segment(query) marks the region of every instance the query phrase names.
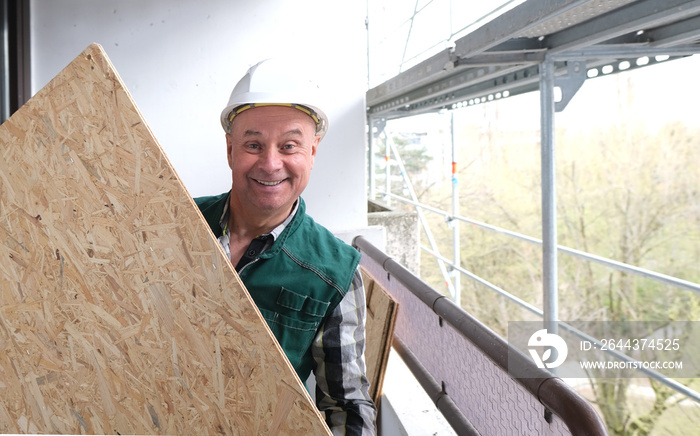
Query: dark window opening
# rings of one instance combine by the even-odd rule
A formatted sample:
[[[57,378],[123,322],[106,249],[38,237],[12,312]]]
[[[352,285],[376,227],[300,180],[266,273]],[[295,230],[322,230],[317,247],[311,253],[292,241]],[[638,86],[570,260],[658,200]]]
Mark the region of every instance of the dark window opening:
[[[30,29],[29,0],[0,0],[0,24],[2,28],[2,34],[0,48],[0,122],[3,122],[25,103],[31,96],[30,40]]]

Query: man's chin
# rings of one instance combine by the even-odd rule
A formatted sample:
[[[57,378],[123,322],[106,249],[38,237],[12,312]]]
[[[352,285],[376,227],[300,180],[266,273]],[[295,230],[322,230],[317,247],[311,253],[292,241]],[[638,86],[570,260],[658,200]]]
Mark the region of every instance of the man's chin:
[[[256,201],[255,205],[259,211],[266,213],[280,213],[285,212],[289,213],[291,211],[291,207],[294,202],[292,201],[285,201],[278,199],[266,199],[262,201]]]

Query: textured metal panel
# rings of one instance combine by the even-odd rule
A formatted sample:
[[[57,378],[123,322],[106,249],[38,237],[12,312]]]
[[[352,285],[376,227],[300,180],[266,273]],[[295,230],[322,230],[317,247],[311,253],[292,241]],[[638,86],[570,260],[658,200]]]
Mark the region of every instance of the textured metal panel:
[[[531,434],[546,435],[568,435],[572,433],[557,415],[552,415],[552,422],[548,423],[544,418],[545,408],[539,401],[453,328],[439,318],[433,311],[395,279],[387,274],[382,267],[367,256],[363,256],[362,264],[365,269],[398,302],[400,307],[394,332],[415,355],[436,380],[444,382],[445,390],[465,416],[482,434],[497,435]]]
[[[568,28],[562,31],[548,35],[544,38],[543,43],[549,49],[549,53],[559,53],[591,46],[611,40],[615,38],[667,25],[700,14],[700,0],[641,0],[626,6],[619,8]]]
[[[520,37],[537,37],[552,34],[572,26],[583,22],[638,0],[593,0],[572,9],[534,27],[518,35]]]
[[[517,36],[518,32],[523,32],[540,24],[551,20],[558,16],[587,3],[585,0],[528,0],[488,22],[473,32],[461,38],[455,42],[455,55],[462,57],[471,57],[490,49]]]

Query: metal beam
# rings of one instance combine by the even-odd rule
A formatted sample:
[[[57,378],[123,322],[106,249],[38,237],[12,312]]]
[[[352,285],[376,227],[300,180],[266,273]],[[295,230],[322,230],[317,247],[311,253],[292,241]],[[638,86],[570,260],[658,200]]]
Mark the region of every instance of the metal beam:
[[[676,46],[680,44],[688,44],[700,41],[700,15],[692,18],[674,23],[660,28],[654,29],[645,33],[651,42],[649,46],[656,47],[665,47]]]
[[[366,95],[367,104],[371,106],[391,99],[396,96],[410,91],[449,74],[454,67],[453,63],[454,59],[448,49],[437,54],[378,86],[369,90]]]
[[[476,103],[490,101],[486,97],[506,93],[511,96],[539,90],[539,64],[527,66],[500,67],[500,74],[474,75],[475,69],[467,70],[459,74],[463,76],[471,73],[471,80],[463,80],[457,77],[452,77],[436,83],[427,84],[409,93],[398,96],[393,100],[369,107],[368,113],[389,119],[431,112],[452,107],[456,104],[476,99]],[[612,67],[611,73],[617,73],[624,70],[628,71],[676,59],[700,52],[700,46],[691,45],[675,47],[659,48],[641,44],[631,46],[594,46],[550,56],[555,61],[555,77],[567,75],[567,63],[574,61],[586,61],[586,69],[589,70],[608,65]],[[658,61],[653,57],[666,54],[671,58],[664,61]],[[645,56],[649,57],[648,64],[637,64],[638,59]],[[448,86],[456,80],[460,83],[460,87]],[[627,60],[627,68],[620,67]],[[604,77],[602,73],[596,77]]]
[[[535,62],[541,62],[544,58],[546,51],[542,49],[537,51],[511,52],[488,52],[475,56],[467,58],[459,58],[455,60],[455,66],[469,66],[473,67],[477,66],[504,65],[508,65],[529,64]]]
[[[401,94],[392,99],[386,100],[371,100],[368,91],[367,103],[369,107],[368,112],[373,116],[389,112],[413,110],[419,107],[423,109],[429,107],[430,109],[440,107],[455,101],[459,101],[459,97],[455,100],[449,101],[451,92],[466,88],[471,85],[481,86],[485,89],[492,88],[496,85],[495,80],[507,78],[510,74],[522,69],[523,65],[513,66],[492,66],[466,69],[457,74],[425,84],[412,90]],[[526,75],[533,72],[526,68]]]
[[[586,60],[589,67],[594,67],[597,62],[633,61],[635,57],[660,55],[679,56],[700,52],[700,47],[687,43],[700,38],[700,18],[692,15],[700,13],[700,0],[640,0],[548,36],[541,41],[536,38],[521,38],[513,37],[516,32],[522,34],[523,28],[515,27],[521,25],[529,29],[585,3],[580,1],[554,2],[529,0],[457,41],[454,52],[446,50],[367,92],[367,102],[370,114],[385,116],[392,118],[438,110],[465,99],[506,91],[512,95],[537,89],[537,78],[529,76],[533,71],[532,66],[542,61],[545,46],[556,61]],[[565,65],[556,65],[556,75],[565,74]],[[646,33],[636,34],[639,29],[645,29]],[[513,38],[504,41],[505,34]]]
[[[549,49],[549,53],[559,53],[596,44],[622,35],[666,25],[677,20],[700,14],[700,0],[640,0],[563,30],[545,37],[542,44]]]
[[[386,100],[441,78],[452,73],[455,67],[454,61],[459,58],[469,58],[486,51],[503,43],[512,44],[509,40],[513,39],[524,30],[536,27],[542,23],[590,1],[591,0],[529,0],[478,28],[474,31],[456,41],[454,50],[445,50],[437,54],[367,92],[367,100],[369,105]],[[528,44],[534,44],[531,40]]]
[[[495,18],[481,27],[455,42],[455,56],[468,58],[479,54],[538,26],[543,23],[586,3],[591,0],[530,0]]]
[[[505,41],[482,53],[485,54],[503,52],[514,52],[535,51],[546,50],[542,46],[538,38],[514,37],[516,38]]]
[[[658,56],[662,55],[673,56],[685,56],[700,53],[700,46],[696,45],[687,45],[668,47],[658,47],[640,44],[634,45],[606,45],[593,46],[550,55],[553,59],[561,61],[568,60],[593,60],[597,59],[606,61],[621,60],[627,60],[645,56]]]

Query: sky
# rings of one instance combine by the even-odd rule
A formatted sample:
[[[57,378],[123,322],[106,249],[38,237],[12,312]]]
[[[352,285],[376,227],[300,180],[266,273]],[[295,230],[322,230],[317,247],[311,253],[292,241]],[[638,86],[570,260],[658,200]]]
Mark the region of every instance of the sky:
[[[603,125],[620,122],[620,102],[618,95],[622,89],[622,97],[631,103],[626,110],[628,115],[630,111],[648,126],[658,127],[669,121],[681,121],[689,125],[700,125],[696,107],[700,97],[700,89],[696,79],[700,70],[700,54],[688,58],[666,62],[616,74],[600,74],[595,78],[587,80],[564,111],[556,115],[554,124],[568,128],[584,128],[591,124]],[[368,2],[369,84],[371,88],[394,76],[414,63],[428,57],[488,19],[490,11],[507,9],[515,6],[523,0],[499,0],[475,3],[458,0],[383,0]],[[539,93],[532,92],[497,102],[501,116],[509,119],[509,129],[522,130],[539,127]],[[632,93],[629,97],[623,93],[632,85]]]
[[[455,41],[490,19],[496,14],[515,6],[525,0],[491,0],[479,2],[460,0],[383,0],[379,1],[368,1],[368,19],[367,23],[369,52],[369,88],[374,87],[449,46]]]
[[[556,129],[566,129],[570,134],[595,129],[604,130],[608,127],[621,124],[625,119],[631,119],[652,133],[669,123],[680,122],[688,126],[700,127],[700,118],[697,107],[700,100],[700,87],[696,82],[700,69],[700,54],[686,58],[667,61],[637,69],[588,79],[563,111],[555,114],[554,123]],[[538,91],[455,110],[455,123],[465,123],[485,130],[494,129],[494,134],[510,132],[524,132],[524,139],[535,144],[539,142],[540,114],[540,96]],[[451,159],[451,141],[449,133],[449,113],[432,113],[392,120],[387,125],[387,133],[395,137],[396,132],[415,133],[428,133],[422,143],[426,144],[432,159],[428,164],[433,178],[442,179],[449,176],[449,163]],[[494,112],[498,112],[498,122],[491,124]]]
[[[692,126],[700,126],[700,119],[697,108],[700,97],[700,89],[697,79],[700,69],[700,54],[691,57],[669,61],[635,70],[587,80],[582,88],[562,113],[558,114],[555,122],[564,125],[580,124],[581,118],[585,117],[587,123],[603,124],[619,122],[618,83],[623,93],[628,79],[632,87],[632,93],[629,110],[633,110],[633,115],[649,127],[658,127],[670,121],[679,121]]]

